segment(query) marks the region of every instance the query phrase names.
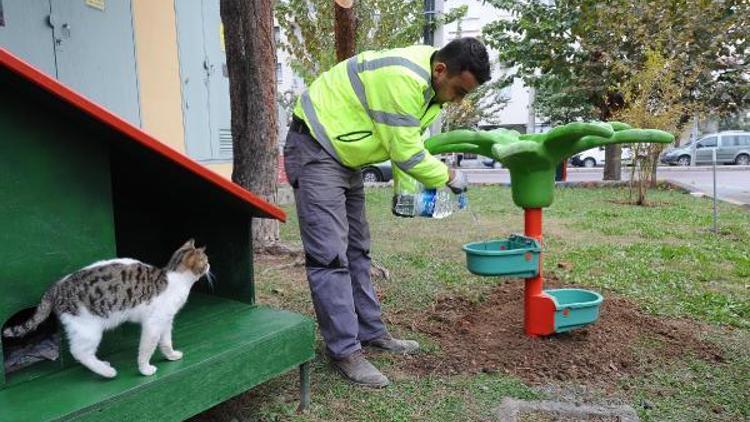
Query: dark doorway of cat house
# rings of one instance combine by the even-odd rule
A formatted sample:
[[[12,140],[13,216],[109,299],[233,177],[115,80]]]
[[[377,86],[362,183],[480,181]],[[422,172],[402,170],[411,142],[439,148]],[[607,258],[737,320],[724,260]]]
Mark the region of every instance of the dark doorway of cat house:
[[[11,338],[3,337],[2,342],[2,355],[4,359],[4,370],[6,375],[27,367],[36,363],[49,360],[54,361],[59,360],[61,336],[56,318],[52,315],[35,330],[19,338]],[[1,332],[6,328],[21,324],[33,316],[36,309],[35,307],[23,310],[13,315],[3,326]]]

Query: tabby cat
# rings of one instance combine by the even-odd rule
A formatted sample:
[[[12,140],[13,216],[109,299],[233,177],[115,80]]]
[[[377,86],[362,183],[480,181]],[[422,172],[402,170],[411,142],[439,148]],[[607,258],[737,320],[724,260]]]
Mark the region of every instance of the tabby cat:
[[[185,303],[193,284],[204,275],[209,274],[210,267],[204,247],[196,248],[192,239],[178,249],[164,268],[158,268],[133,259],[123,258],[97,262],[64,277],[46,291],[32,318],[20,325],[3,330],[4,337],[20,337],[35,329],[54,312],[63,325],[68,337],[71,353],[75,359],[94,372],[104,377],[113,378],[118,373],[110,364],[97,358],[96,353],[104,331],[114,328],[127,321],[140,323],[142,328],[137,361],[140,373],[147,376],[154,374],[158,368],[150,364],[150,359],[157,345],[168,360],[180,360],[183,354],[172,347],[172,324],[175,316]]]

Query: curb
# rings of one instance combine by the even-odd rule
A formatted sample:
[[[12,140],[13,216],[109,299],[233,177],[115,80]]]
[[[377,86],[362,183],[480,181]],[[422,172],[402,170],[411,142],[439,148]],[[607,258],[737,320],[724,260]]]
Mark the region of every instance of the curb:
[[[699,172],[707,172],[712,171],[713,167],[709,165],[710,166],[690,166],[686,167],[674,166],[659,166],[657,172],[665,173],[690,171]],[[566,171],[570,174],[581,173],[601,173],[604,167],[588,168],[568,167]],[[462,167],[457,169],[459,169],[466,173],[482,173],[496,171],[505,172],[509,171],[505,168],[464,168]],[[724,165],[722,166],[717,166],[717,172],[727,172],[746,171],[750,170],[750,166]],[[628,171],[629,167],[625,167],[622,171]]]
[[[713,195],[709,193],[703,191],[691,185],[668,179],[661,181],[661,183],[669,185],[675,189],[695,196],[704,196],[710,199],[713,199]],[[737,206],[746,210],[750,211],[750,204],[739,201],[729,198],[717,196],[717,200]]]
[[[556,187],[571,188],[621,187],[630,187],[629,181],[571,181],[569,182],[555,182]],[[712,195],[693,186],[669,179],[664,179],[657,182],[657,188],[666,188],[675,190],[695,196],[703,196],[712,199]],[[291,187],[287,185],[279,185],[278,190],[276,203],[280,205],[293,204],[294,199]],[[750,204],[739,201],[729,198],[719,196],[716,200],[737,206],[750,212]],[[480,182],[478,183],[471,183],[472,186],[500,186],[509,187],[512,185],[508,182]],[[388,182],[368,183],[364,185],[371,188],[383,188],[393,186],[393,181]]]
[[[597,405],[579,404],[543,400],[545,401],[526,401],[505,397],[500,407],[497,411],[498,420],[505,422],[516,422],[522,420],[521,418],[524,414],[535,413],[544,413],[550,416],[557,416],[565,419],[555,419],[556,420],[590,420],[590,418],[606,418],[606,420],[612,419],[625,422],[635,422],[640,420],[636,412],[631,406],[625,405]]]

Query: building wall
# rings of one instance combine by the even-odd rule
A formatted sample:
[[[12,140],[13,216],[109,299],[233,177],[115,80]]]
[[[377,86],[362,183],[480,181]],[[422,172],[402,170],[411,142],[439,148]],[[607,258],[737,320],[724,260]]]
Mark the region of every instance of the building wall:
[[[508,13],[485,3],[481,0],[451,0],[445,2],[445,12],[464,5],[468,7],[467,15],[459,22],[455,22],[444,26],[444,40],[445,44],[459,37],[480,37],[483,26],[496,20],[510,17]],[[498,115],[501,126],[515,125],[526,125],[528,121],[529,90],[520,79],[516,79],[512,85],[503,91],[503,96],[511,99]],[[497,64],[498,53],[489,48],[490,58],[494,62],[492,70],[493,77],[507,72]]]
[[[145,130],[178,151],[185,153],[181,90],[174,1],[133,0],[133,9],[143,126]],[[444,8],[449,9],[465,5],[469,6],[467,15],[460,23],[460,33],[457,22],[439,29],[443,45],[459,36],[480,36],[482,27],[488,23],[504,17],[505,13],[479,0],[450,0],[444,2]],[[529,91],[519,79],[513,85],[505,89],[503,94],[511,100],[500,113],[499,120],[502,125],[525,125],[528,119]],[[277,87],[279,94],[290,91],[298,95],[305,89],[304,82],[296,76],[289,65],[290,56],[280,48],[277,52],[277,75],[279,79]],[[203,165],[227,178],[231,178],[232,162]],[[279,143],[283,143],[287,116],[280,112],[279,121],[281,126]],[[283,32],[277,29],[277,44],[283,40]],[[493,75],[504,71],[496,64],[493,69]],[[496,60],[497,52],[490,50],[491,59]]]
[[[144,130],[159,140],[182,153],[186,153],[182,106],[182,98],[175,10],[173,0],[133,0],[133,22],[135,38],[141,105],[142,126]],[[232,164],[228,163],[203,163],[204,166],[229,179],[231,178]]]
[[[231,176],[233,168],[232,163],[223,163],[219,164],[214,164],[206,165],[206,167],[215,172],[230,180],[231,180]]]
[[[281,94],[287,91],[291,91],[296,95],[300,94],[305,88],[304,81],[298,76],[294,72],[291,68],[290,63],[291,58],[289,54],[281,48],[277,48],[277,73],[278,77],[277,84],[277,91]],[[276,42],[277,46],[283,41],[285,41],[285,37],[282,30],[275,21]]]
[[[185,153],[185,148],[180,83],[179,64],[174,6],[172,1],[133,0],[133,20],[141,104],[141,113],[143,129],[176,150]]]

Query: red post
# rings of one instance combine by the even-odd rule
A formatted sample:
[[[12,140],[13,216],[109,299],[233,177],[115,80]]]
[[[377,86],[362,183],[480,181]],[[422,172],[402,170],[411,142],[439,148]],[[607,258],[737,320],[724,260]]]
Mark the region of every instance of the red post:
[[[553,300],[543,292],[542,256],[540,253],[538,276],[531,278],[526,278],[525,283],[524,308],[524,325],[526,334],[530,336],[539,336],[548,335],[554,333],[554,318],[555,306]],[[542,229],[542,219],[543,213],[541,208],[524,209],[525,236],[537,239],[541,245],[543,240]]]
[[[543,212],[541,208],[532,208],[530,209],[524,209],[524,232],[526,236],[531,237],[539,241],[540,245],[542,245],[543,237],[542,232],[543,216]],[[541,293],[543,284],[542,267],[542,258],[540,254],[539,265],[539,272],[536,277],[526,279],[526,288],[525,292],[527,300],[530,295],[537,295]]]

